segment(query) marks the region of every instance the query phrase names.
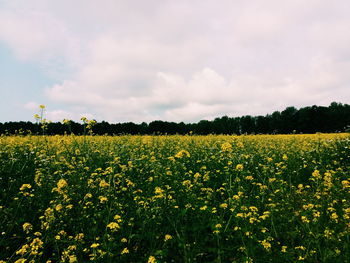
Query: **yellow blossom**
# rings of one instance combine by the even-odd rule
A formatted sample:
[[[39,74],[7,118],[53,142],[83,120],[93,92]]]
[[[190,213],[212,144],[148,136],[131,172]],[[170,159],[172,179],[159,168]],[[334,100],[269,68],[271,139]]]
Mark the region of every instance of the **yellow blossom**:
[[[232,151],[232,145],[228,142],[226,142],[221,145],[221,150],[225,152],[226,150],[226,152],[231,151]]]
[[[99,184],[99,185],[101,188],[105,188],[110,186],[105,180],[101,180]]]
[[[108,201],[108,198],[104,196],[99,196],[100,203],[104,203]]]
[[[60,179],[57,183],[57,188],[60,189],[67,187],[68,185],[67,181],[64,179]]]
[[[172,239],[172,236],[168,234],[166,234],[164,238],[164,241],[167,241]]]
[[[96,248],[100,246],[100,244],[98,243],[94,243],[89,247],[94,248]]]
[[[242,171],[244,169],[243,164],[237,164],[236,167],[237,172],[238,171]]]
[[[271,249],[271,243],[269,242],[265,239],[266,240],[259,241],[262,246],[267,250]]]
[[[24,223],[22,227],[24,232],[28,234],[33,228],[32,224],[28,223]]]
[[[112,222],[108,224],[107,227],[108,228],[113,231],[115,231],[119,229],[120,229],[120,228],[119,224],[115,222]]]
[[[189,152],[185,150],[182,150],[178,152],[175,156],[177,158],[190,157],[190,153]]]
[[[157,262],[155,257],[154,256],[150,256],[148,259],[147,263],[156,263]]]
[[[128,254],[129,252],[128,248],[124,248],[121,252],[122,256],[124,254]]]
[[[20,188],[19,190],[22,191],[29,189],[33,188],[32,187],[30,184],[23,184]]]

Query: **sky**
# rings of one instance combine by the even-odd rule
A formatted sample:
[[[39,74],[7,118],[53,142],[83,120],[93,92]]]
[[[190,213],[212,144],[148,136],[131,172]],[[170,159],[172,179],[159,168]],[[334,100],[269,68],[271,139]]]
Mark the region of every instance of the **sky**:
[[[249,0],[151,0],[145,1],[97,0],[0,0],[0,122],[11,121],[34,121],[34,114],[38,113],[40,104],[46,105],[45,118],[55,121],[66,119],[79,120],[82,116],[99,121],[120,122],[149,122],[155,120],[192,122],[224,116],[263,115],[282,110],[289,106],[301,107],[315,105],[328,106],[332,101],[350,104],[350,0]]]

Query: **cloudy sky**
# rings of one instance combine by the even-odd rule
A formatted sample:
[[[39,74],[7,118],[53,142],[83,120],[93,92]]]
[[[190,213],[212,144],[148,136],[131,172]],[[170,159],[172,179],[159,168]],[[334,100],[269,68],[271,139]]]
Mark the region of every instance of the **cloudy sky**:
[[[328,105],[333,101],[350,104],[350,0],[250,0],[146,0],[73,0],[0,0],[0,122],[15,120],[33,120],[39,104],[47,105],[46,118],[58,122],[65,118],[79,120],[81,116],[114,122],[132,121],[137,122],[159,120],[192,122],[221,116],[262,115],[291,106]]]

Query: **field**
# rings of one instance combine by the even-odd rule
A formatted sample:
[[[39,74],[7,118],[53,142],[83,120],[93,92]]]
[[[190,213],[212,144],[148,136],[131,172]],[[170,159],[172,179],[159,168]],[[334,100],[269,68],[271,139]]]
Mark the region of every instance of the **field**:
[[[316,134],[310,135],[199,136],[120,136],[116,137],[100,136],[0,136],[0,262],[221,262],[350,262],[350,139],[348,134]]]

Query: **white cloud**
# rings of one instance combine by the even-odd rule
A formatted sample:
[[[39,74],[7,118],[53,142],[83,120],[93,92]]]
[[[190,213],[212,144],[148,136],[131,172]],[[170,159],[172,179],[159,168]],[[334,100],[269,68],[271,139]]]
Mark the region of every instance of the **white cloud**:
[[[62,110],[52,113],[53,117],[67,114],[75,118],[70,112],[83,112],[91,114],[96,118],[112,121],[150,121],[155,119],[193,121],[225,115],[264,114],[293,105],[298,107],[315,104],[327,104],[333,101],[350,102],[348,89],[350,64],[349,38],[350,20],[350,3],[345,0],[340,1],[336,4],[312,0],[306,2],[301,0],[279,1],[275,0],[261,1],[184,1],[165,1],[153,0],[143,4],[139,1],[119,1],[105,0],[98,4],[91,0],[73,2],[66,0],[55,2],[36,0],[29,2],[15,0],[7,1],[0,13],[0,40],[8,44],[20,59],[33,61],[53,69],[65,71],[54,86],[45,87],[45,95]]]
[[[31,101],[26,103],[22,106],[26,109],[31,110],[35,110],[39,109],[39,104],[35,102],[34,102]]]

